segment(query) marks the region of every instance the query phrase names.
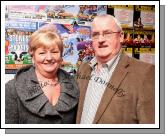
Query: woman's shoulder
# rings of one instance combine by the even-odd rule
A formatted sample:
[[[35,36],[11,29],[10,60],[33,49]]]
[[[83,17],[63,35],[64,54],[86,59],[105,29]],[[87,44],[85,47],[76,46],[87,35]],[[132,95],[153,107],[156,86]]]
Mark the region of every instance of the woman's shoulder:
[[[62,69],[60,69],[58,73],[58,78],[59,80],[66,89],[66,87],[69,88],[73,88],[73,93],[79,94],[78,93],[78,89],[76,80],[75,75],[71,75],[66,71]]]
[[[62,69],[59,69],[58,72],[58,78],[64,79],[68,80],[66,79],[73,79],[75,77],[73,76],[69,73],[66,71]]]
[[[25,66],[19,69],[16,74],[17,75],[21,73],[26,72],[33,68],[33,66],[32,65],[29,65]]]
[[[25,66],[27,67],[23,67],[18,70],[15,75],[14,78],[5,83],[5,91],[6,95],[13,95],[13,96],[17,94],[16,88],[21,85],[25,85],[25,81],[27,81],[28,77],[29,76],[31,75],[26,72],[29,72],[32,66]]]
[[[17,97],[17,95],[15,94],[17,94],[15,90],[15,80],[13,79],[11,80],[9,80],[5,85],[5,97],[12,96]]]
[[[9,80],[6,84],[5,82],[5,88],[8,87],[13,87],[14,85],[14,79]]]
[[[64,74],[65,75],[69,75],[69,73],[63,69],[61,68],[57,71]]]
[[[33,66],[32,65],[28,65],[28,66],[23,67],[17,71],[17,72],[14,78],[18,81],[19,79],[22,83],[23,80],[26,80],[33,77],[34,73],[34,71],[35,71]]]

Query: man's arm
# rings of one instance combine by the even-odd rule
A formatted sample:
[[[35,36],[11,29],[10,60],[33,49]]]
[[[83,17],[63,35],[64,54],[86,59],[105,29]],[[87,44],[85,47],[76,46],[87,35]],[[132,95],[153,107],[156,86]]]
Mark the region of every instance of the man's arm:
[[[143,86],[141,86],[141,88],[140,92],[137,93],[139,93],[137,107],[137,114],[139,123],[144,124],[154,124],[155,122],[155,66],[152,65],[148,67],[146,71],[145,77],[143,81]]]

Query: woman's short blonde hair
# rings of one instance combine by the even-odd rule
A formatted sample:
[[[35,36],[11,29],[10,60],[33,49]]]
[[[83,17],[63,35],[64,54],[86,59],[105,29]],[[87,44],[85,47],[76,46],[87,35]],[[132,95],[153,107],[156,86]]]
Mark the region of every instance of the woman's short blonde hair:
[[[33,55],[36,50],[37,49],[41,47],[48,48],[52,46],[58,46],[59,49],[61,53],[61,57],[63,53],[63,42],[60,36],[57,32],[57,30],[53,24],[49,24],[49,25],[47,24],[36,31],[31,35],[28,43],[29,47],[29,50],[28,51],[31,56],[33,56]]]

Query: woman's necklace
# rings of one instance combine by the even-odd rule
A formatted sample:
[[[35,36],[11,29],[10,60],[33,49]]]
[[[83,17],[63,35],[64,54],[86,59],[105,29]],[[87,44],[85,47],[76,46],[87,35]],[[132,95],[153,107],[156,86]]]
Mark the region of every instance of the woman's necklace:
[[[39,81],[39,83],[42,89],[43,88],[47,86],[51,86],[54,87],[58,85],[59,83],[58,79],[54,80],[50,80],[44,81]]]

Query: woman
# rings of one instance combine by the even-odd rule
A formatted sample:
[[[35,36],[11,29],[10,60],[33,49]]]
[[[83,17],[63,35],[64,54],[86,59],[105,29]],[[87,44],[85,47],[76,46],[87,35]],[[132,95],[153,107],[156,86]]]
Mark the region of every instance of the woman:
[[[60,68],[61,62],[62,62],[63,44],[60,36],[51,28],[55,27],[51,25],[50,27],[43,26],[43,29],[38,30],[31,35],[29,42],[29,52],[32,58],[33,65],[21,68],[16,74],[14,79],[10,81],[6,84],[5,97],[6,101],[5,110],[5,119],[6,123],[13,124],[32,124],[30,123],[39,124],[45,124],[50,123],[48,124],[57,123],[57,124],[64,123],[75,123],[78,100],[79,94],[77,86],[74,79],[66,72]]]

